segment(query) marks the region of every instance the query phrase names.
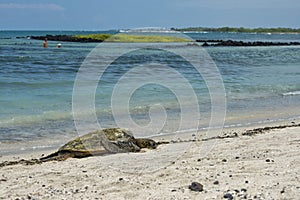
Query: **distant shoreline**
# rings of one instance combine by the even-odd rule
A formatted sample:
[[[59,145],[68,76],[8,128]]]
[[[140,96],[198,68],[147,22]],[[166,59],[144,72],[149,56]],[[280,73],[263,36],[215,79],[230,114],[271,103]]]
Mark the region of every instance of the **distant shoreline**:
[[[300,34],[300,28],[284,28],[280,27],[276,28],[250,28],[238,27],[240,28],[232,27],[223,27],[217,28],[197,27],[188,27],[186,28],[170,28],[172,29],[170,30],[184,32],[182,31],[193,32],[195,31],[200,32],[221,32],[244,33],[264,33],[283,34],[281,33],[288,34]]]

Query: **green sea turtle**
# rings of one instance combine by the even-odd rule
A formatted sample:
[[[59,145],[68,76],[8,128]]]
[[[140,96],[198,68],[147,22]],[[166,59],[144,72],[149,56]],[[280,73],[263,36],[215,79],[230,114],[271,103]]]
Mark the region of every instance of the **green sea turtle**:
[[[130,131],[126,129],[116,128],[107,128],[109,129],[98,130],[76,138],[76,139],[70,141],[61,147],[56,152],[44,157],[37,159],[13,161],[8,161],[0,163],[0,167],[9,165],[22,164],[26,164],[28,165],[41,163],[49,161],[60,161],[65,160],[71,157],[74,158],[80,158],[97,155],[103,155],[113,153],[138,152],[143,148],[154,149],[160,144],[151,139],[145,138],[135,138]]]
[[[116,128],[110,128],[106,129],[100,130],[92,132],[77,138],[67,143],[58,149],[58,151],[54,153],[40,159],[41,161],[56,160],[64,160],[70,157],[79,158],[91,156],[96,155],[102,155],[112,153],[138,152],[143,148],[154,149],[157,147],[157,143],[154,140],[146,138],[135,138],[130,131],[126,129]]]

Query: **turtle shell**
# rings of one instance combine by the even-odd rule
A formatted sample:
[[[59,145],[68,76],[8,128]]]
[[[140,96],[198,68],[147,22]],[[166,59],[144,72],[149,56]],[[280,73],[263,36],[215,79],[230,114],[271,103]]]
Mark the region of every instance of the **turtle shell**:
[[[136,141],[132,134],[129,130],[125,129],[117,128],[107,128],[109,129],[98,130],[79,137],[67,143],[60,148],[59,148],[58,152],[63,153],[68,152],[74,154],[74,157],[82,157],[90,155],[95,155],[108,153],[131,152],[135,152],[140,151],[140,147],[136,146]]]

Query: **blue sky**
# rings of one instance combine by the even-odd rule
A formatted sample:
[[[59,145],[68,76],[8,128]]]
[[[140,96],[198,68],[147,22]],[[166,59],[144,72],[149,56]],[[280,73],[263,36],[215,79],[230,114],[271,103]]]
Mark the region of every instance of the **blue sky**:
[[[211,27],[220,27],[224,26],[241,27],[285,27],[300,28],[300,0],[51,0],[0,0],[0,30],[79,30],[102,30],[126,28],[155,27],[192,27],[196,26]]]

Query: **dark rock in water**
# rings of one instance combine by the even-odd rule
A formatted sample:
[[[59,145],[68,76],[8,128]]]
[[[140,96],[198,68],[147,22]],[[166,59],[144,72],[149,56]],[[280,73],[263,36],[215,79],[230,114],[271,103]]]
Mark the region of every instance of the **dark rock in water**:
[[[202,46],[206,47],[209,46],[211,46],[206,42],[204,42]]]
[[[40,40],[45,40],[45,38],[50,41],[57,41],[74,42],[103,42],[103,40],[88,38],[83,38],[75,37],[71,35],[47,35],[45,36],[30,36],[31,39]]]
[[[232,194],[228,193],[226,193],[226,195],[225,193],[223,197],[226,199],[232,200],[233,198]]]
[[[193,191],[202,192],[203,190],[203,185],[197,182],[192,182],[190,186],[189,184],[189,189]]]
[[[200,42],[204,44],[202,46],[206,47],[213,46],[238,46],[236,47],[243,46],[287,46],[300,45],[300,42],[268,42],[262,41],[246,42],[242,41],[224,40],[196,40],[196,42]]]

